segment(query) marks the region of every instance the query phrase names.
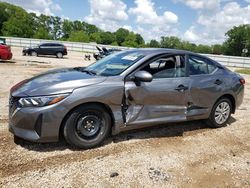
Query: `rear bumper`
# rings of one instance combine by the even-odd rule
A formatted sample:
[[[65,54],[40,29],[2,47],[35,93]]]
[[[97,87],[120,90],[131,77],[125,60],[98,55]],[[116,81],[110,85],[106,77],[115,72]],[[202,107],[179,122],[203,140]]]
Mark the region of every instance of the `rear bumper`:
[[[1,53],[0,59],[4,60],[8,60],[12,59],[13,54],[10,52],[2,54]]]
[[[63,55],[67,55],[67,50],[64,50],[63,53]]]
[[[244,86],[241,86],[238,91],[237,93],[236,102],[235,100],[236,104],[236,109],[243,103],[244,95]]]

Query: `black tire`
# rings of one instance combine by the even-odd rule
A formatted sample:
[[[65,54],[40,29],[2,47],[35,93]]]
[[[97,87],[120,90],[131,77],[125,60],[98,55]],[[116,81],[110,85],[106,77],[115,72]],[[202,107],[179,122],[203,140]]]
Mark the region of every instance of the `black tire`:
[[[30,55],[31,53],[31,56],[38,56],[37,52],[35,51],[31,51]]]
[[[211,112],[210,115],[209,120],[208,118],[207,123],[210,127],[214,128],[218,128],[226,126],[231,116],[232,110],[232,102],[227,98],[222,98],[218,100],[213,107]],[[215,119],[220,115],[216,115],[216,110],[218,106],[219,109],[219,105],[222,105],[222,103],[227,104],[229,106],[229,110],[228,115],[224,115],[226,114],[224,112],[223,115],[222,114],[224,120],[220,123]],[[219,111],[218,113],[220,113]]]
[[[63,53],[61,52],[57,52],[56,55],[57,58],[63,58]]]
[[[64,128],[64,136],[66,141],[71,145],[78,148],[87,149],[99,146],[105,139],[109,134],[111,129],[111,118],[110,116],[105,109],[101,106],[93,104],[89,104],[91,105],[85,105],[78,108],[73,111],[67,118]]]

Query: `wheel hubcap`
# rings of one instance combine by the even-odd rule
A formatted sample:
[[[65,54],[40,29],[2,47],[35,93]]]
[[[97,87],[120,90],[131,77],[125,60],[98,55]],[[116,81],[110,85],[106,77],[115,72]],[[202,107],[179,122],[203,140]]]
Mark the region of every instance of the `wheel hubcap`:
[[[85,116],[80,118],[77,123],[77,127],[76,127],[78,135],[82,137],[82,136],[86,137],[90,137],[95,135],[100,129],[101,125],[101,121],[97,116],[93,115],[87,115]]]
[[[215,111],[215,120],[217,124],[222,124],[226,122],[230,114],[230,106],[227,102],[223,102],[221,103],[217,106],[217,107]]]

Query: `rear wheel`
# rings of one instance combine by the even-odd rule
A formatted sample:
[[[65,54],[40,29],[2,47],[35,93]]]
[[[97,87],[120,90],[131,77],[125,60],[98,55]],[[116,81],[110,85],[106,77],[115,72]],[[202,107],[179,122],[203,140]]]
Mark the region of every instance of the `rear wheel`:
[[[57,58],[63,58],[63,54],[61,52],[57,52],[56,54]]]
[[[212,110],[209,119],[207,121],[210,126],[214,128],[217,128],[225,126],[228,122],[231,116],[232,110],[232,105],[231,101],[227,98],[223,98],[218,101],[217,101]]]
[[[109,134],[111,127],[111,120],[110,116],[103,107],[102,107],[98,105],[94,105],[90,104],[92,105],[88,105],[80,107],[74,110],[68,117],[65,124],[64,129],[64,136],[67,142],[71,145],[80,148],[86,149],[95,147],[101,144]]]

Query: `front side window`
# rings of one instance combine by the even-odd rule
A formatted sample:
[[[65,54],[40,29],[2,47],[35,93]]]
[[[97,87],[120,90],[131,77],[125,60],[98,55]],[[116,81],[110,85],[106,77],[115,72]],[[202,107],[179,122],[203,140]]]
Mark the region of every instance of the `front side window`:
[[[124,71],[129,67],[144,57],[144,56],[142,53],[138,52],[131,52],[127,51],[129,52],[115,53],[110,55],[104,58],[89,66],[84,70],[89,71],[97,75],[104,76],[113,76],[121,74]]]
[[[186,76],[185,65],[185,58],[184,56],[174,55],[172,56],[168,56],[160,58],[155,61],[154,61],[142,68],[142,70],[144,70],[152,74],[154,79],[155,78],[157,79],[160,78],[167,78],[184,77]]]

